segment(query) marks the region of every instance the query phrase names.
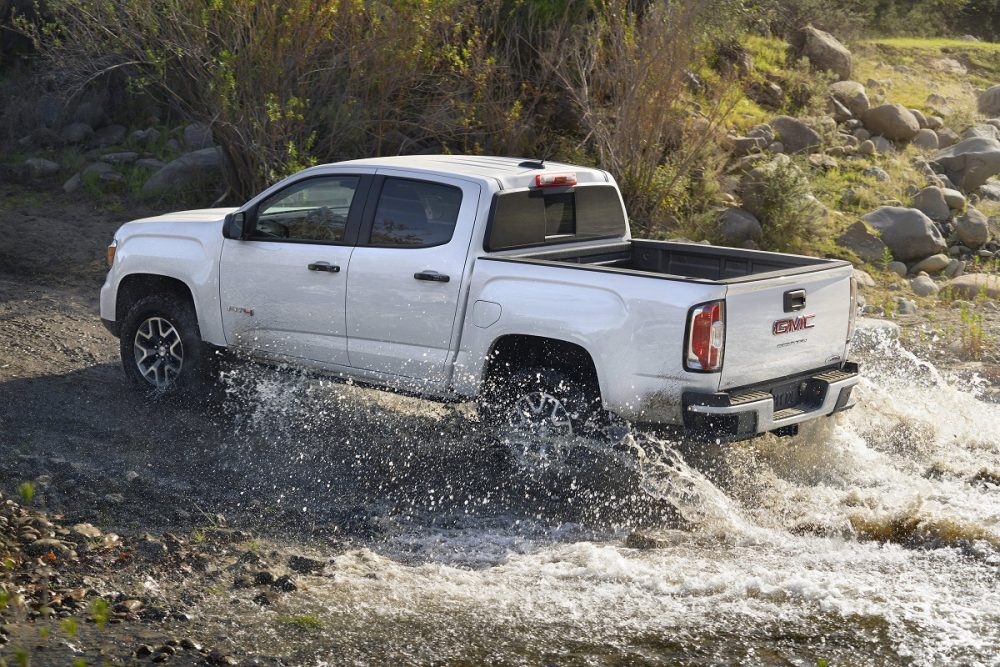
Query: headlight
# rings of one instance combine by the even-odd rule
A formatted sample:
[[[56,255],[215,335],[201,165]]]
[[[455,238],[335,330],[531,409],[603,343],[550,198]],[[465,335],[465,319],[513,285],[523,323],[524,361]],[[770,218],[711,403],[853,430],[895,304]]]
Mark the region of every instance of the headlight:
[[[108,268],[111,268],[113,264],[115,258],[118,242],[116,237],[107,248],[106,259]]]

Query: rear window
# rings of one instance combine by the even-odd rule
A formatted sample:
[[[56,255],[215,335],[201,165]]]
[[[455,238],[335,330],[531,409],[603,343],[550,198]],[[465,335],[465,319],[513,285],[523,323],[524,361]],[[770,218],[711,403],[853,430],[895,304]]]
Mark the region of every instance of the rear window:
[[[556,244],[589,239],[618,237],[625,234],[626,222],[619,194],[615,187],[608,185],[587,185],[565,190],[529,190],[501,192],[496,195],[484,247],[488,251]]]

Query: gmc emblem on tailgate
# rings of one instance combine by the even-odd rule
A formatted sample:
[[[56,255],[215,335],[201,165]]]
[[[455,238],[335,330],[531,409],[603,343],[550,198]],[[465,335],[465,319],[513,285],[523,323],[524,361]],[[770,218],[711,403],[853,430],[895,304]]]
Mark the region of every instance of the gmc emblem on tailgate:
[[[773,323],[772,330],[773,335],[782,335],[815,327],[812,321],[815,315],[803,315],[796,317],[777,320]]]

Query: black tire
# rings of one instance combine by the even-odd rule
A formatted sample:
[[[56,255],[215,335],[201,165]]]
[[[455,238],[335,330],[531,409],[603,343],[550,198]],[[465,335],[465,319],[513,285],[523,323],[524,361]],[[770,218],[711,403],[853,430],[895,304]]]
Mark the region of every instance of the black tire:
[[[563,404],[574,434],[585,435],[593,431],[605,417],[601,404],[599,389],[590,383],[583,382],[557,369],[535,367],[518,370],[500,377],[495,377],[488,381],[478,404],[480,419],[490,426],[501,429],[511,426],[510,416],[519,400],[530,394],[541,393],[550,395]]]
[[[202,341],[194,307],[189,301],[168,293],[158,293],[141,298],[130,307],[122,321],[120,332],[120,354],[125,375],[133,386],[152,397],[181,396],[191,397],[203,395],[212,383],[214,361],[211,347]],[[140,364],[139,357],[142,349],[151,350],[154,356]],[[159,369],[149,368],[158,361],[162,362]],[[165,338],[159,335],[164,331],[169,332]],[[153,376],[164,381],[152,381]],[[142,367],[146,367],[149,372],[144,374]],[[177,370],[168,370],[175,365]],[[179,353],[180,361],[175,358]]]

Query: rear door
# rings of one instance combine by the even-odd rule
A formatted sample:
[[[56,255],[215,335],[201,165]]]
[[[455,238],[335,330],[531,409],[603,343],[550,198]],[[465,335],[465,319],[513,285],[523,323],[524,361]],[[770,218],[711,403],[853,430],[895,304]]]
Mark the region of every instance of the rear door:
[[[726,300],[726,337],[720,391],[779,378],[843,362],[846,353],[851,304],[850,285],[852,270],[850,266],[828,268],[810,273],[735,281],[728,286]]]
[[[395,170],[379,170],[361,229],[359,243],[352,256],[347,293],[348,350],[351,366],[375,373],[440,384],[446,377],[446,368],[481,187],[472,181],[436,176],[428,180]]]
[[[268,357],[289,357],[320,362],[325,365],[348,366],[346,327],[346,290],[349,265],[372,175],[337,174],[306,177],[270,195],[248,212],[253,229],[246,240],[225,239],[220,268],[220,291],[224,329],[228,343]]]

